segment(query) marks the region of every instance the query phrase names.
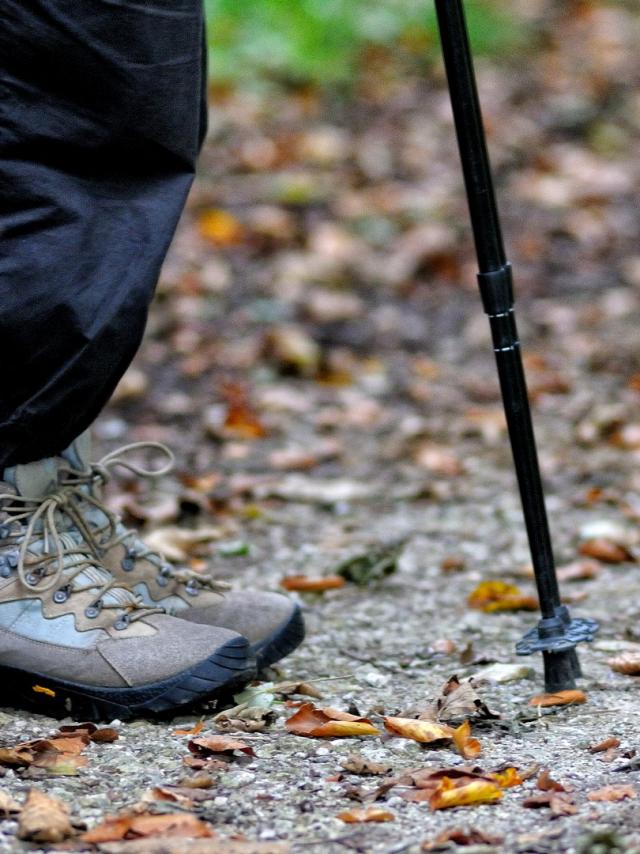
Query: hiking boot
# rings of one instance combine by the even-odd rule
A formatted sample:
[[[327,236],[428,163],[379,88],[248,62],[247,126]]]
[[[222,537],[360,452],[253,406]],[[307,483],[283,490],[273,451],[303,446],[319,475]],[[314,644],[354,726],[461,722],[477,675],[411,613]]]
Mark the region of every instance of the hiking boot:
[[[115,579],[71,525],[66,510],[74,510],[74,493],[58,485],[58,461],[49,459],[5,469],[0,482],[0,676],[5,686],[4,702],[55,715],[70,715],[78,719],[112,719],[166,712],[234,688],[256,674],[246,639],[229,629],[185,623],[156,608],[143,606],[137,594]]]
[[[172,467],[174,458],[170,450],[160,443],[144,442],[126,446],[104,457],[97,463],[89,464],[90,440],[86,432],[62,454],[67,462],[66,470],[62,469],[64,487],[73,489],[77,502],[75,518],[85,540],[92,546],[102,563],[120,580],[131,586],[145,604],[163,608],[168,612],[192,623],[219,626],[238,632],[248,638],[259,669],[275,663],[295,649],[304,639],[304,624],[299,606],[285,595],[258,591],[231,591],[229,585],[187,568],[173,566],[158,552],[148,547],[135,531],[124,526],[120,517],[105,506],[101,499],[103,487],[110,478],[112,469],[121,466],[140,476],[153,477],[167,473]],[[146,448],[159,450],[168,457],[169,463],[159,470],[149,471],[128,461],[124,456],[127,452]]]

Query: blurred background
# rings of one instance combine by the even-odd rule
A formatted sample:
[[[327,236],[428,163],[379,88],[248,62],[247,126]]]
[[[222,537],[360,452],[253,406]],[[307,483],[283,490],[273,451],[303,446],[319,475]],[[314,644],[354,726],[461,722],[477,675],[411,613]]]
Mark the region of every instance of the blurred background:
[[[160,282],[144,345],[99,427],[107,444],[133,438],[160,438],[177,448],[185,492],[174,515],[212,511],[260,515],[260,500],[313,501],[323,483],[341,483],[345,491],[325,495],[329,507],[378,481],[416,496],[469,490],[474,476],[489,497],[512,477],[487,326],[476,291],[475,265],[449,104],[440,56],[433,3],[423,0],[207,0],[210,59],[210,128],[193,192]],[[630,460],[640,450],[638,307],[640,288],[640,15],[637,3],[594,0],[467,0],[466,6],[508,254],[514,264],[521,330],[545,473],[552,488],[568,497],[588,483],[600,489],[636,487]]]

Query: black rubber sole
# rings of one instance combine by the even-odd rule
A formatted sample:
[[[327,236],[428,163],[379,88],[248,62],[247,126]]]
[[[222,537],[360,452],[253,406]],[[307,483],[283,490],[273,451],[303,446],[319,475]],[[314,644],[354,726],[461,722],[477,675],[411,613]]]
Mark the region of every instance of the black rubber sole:
[[[305,636],[305,626],[300,608],[296,606],[290,618],[273,633],[251,648],[256,658],[258,670],[261,670],[280,660],[289,654],[301,644]]]
[[[174,710],[184,711],[187,707],[232,692],[256,677],[256,663],[246,638],[238,637],[226,643],[208,658],[171,678],[135,688],[103,688],[69,682],[8,667],[0,667],[0,678],[4,686],[7,705],[28,709],[54,717],[70,716],[78,720],[96,721],[117,719],[126,720],[136,717],[165,716]]]

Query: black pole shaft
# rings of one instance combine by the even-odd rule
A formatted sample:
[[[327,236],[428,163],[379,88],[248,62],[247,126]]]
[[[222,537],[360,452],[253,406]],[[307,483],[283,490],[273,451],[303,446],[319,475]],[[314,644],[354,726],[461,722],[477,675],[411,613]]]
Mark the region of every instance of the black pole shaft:
[[[489,317],[504,406],[543,619],[556,618],[560,599],[525,379],[514,314],[510,266],[506,259],[495,197],[462,0],[435,0],[443,52],[479,267],[478,279],[485,309]]]

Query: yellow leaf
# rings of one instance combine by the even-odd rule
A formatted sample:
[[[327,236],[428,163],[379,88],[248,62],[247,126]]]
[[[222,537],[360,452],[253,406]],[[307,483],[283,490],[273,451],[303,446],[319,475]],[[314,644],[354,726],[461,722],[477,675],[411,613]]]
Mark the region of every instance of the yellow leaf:
[[[499,771],[491,773],[490,776],[503,788],[508,788],[521,785],[523,781],[518,771],[515,767],[509,767]]]
[[[493,803],[501,799],[503,793],[498,783],[482,780],[474,780],[458,787],[450,778],[444,777],[429,799],[430,807],[435,810],[477,804]]]
[[[388,731],[400,737],[412,739],[420,743],[428,743],[440,741],[450,741],[454,739],[454,731],[451,727],[441,724],[429,721],[398,717],[387,717],[383,719],[385,727]]]
[[[493,612],[505,610],[536,610],[538,606],[538,601],[535,597],[522,594],[519,588],[515,585],[498,580],[491,580],[480,583],[468,597],[468,606],[488,612]]]
[[[210,209],[201,214],[198,221],[199,230],[202,237],[214,243],[219,246],[229,246],[239,243],[243,239],[244,233],[244,229],[240,222],[232,215],[224,210],[216,209]]]
[[[471,737],[471,727],[469,721],[465,720],[461,725],[454,730],[453,735],[454,743],[459,753],[466,759],[473,759],[480,755],[481,751],[481,743],[476,739]]]

